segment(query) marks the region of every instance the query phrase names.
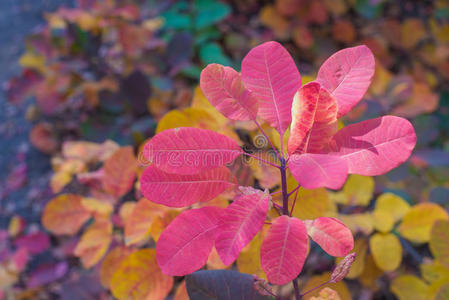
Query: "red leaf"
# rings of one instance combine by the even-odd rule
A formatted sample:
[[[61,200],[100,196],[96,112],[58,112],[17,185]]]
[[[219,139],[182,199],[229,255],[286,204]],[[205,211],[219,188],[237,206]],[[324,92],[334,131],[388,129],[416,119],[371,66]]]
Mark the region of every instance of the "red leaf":
[[[317,82],[311,82],[299,89],[294,98],[292,108],[292,118],[291,131],[288,143],[288,153],[291,154],[295,152],[302,153],[318,153],[327,143],[337,130],[337,104],[335,99]]]
[[[263,270],[267,275],[268,281],[271,283],[281,285],[285,284],[296,278],[302,270],[307,254],[308,242],[307,231],[303,222],[299,219],[290,217],[283,215],[274,220],[265,238],[262,243],[261,250],[261,265]]]
[[[380,175],[385,173],[396,167],[408,159],[416,143],[416,134],[410,122],[403,118],[392,116],[383,116],[347,126],[342,129],[333,137],[329,143],[329,154],[337,155],[346,160],[348,167],[348,172],[368,176]]]
[[[156,246],[157,260],[159,266],[165,274],[173,276],[182,276],[194,272],[203,266],[206,262],[214,244],[215,235],[219,216],[223,209],[216,207],[203,207],[203,208],[187,210],[180,214],[164,231],[161,235]]]
[[[217,110],[230,119],[235,120],[253,120],[257,117],[258,105],[257,99],[254,96],[250,91],[246,89],[241,79],[240,74],[230,67],[225,67],[218,64],[209,64],[201,73],[200,85],[204,94],[211,104],[215,106]]]
[[[243,153],[237,142],[223,135],[210,130],[186,127],[180,127],[163,131],[152,138],[145,146],[143,152],[144,156],[149,162],[165,172],[186,175],[196,174],[201,171],[222,166],[231,162],[238,156]]]
[[[222,261],[226,266],[235,261],[243,248],[247,245],[263,226],[267,214],[270,197],[267,193],[253,189],[251,194],[238,195],[232,204],[227,207],[220,218],[217,238],[215,242],[215,246]]]
[[[307,228],[308,235],[325,251],[330,255],[340,257],[344,257],[353,249],[354,243],[353,237],[351,232],[345,225],[335,218],[321,217],[314,220],[308,220],[304,221]]]
[[[137,162],[133,152],[133,148],[131,146],[127,146],[119,149],[105,162],[104,169],[104,175],[102,179],[103,188],[110,194],[117,197],[122,197],[131,190],[135,177],[137,165]]]
[[[362,98],[366,92],[371,82],[374,72],[375,61],[371,50],[367,47],[363,45],[358,47],[347,48],[337,52],[327,59],[319,69],[316,80],[324,86],[336,99],[338,103],[338,117],[341,117],[351,110]]]
[[[141,190],[144,196],[151,201],[157,203],[172,207],[184,207],[199,202],[205,202],[214,198],[232,186],[236,185],[236,179],[226,167],[222,167],[204,171],[198,174],[190,175],[169,174],[162,171],[153,166],[149,166],[144,171],[141,177]]]
[[[291,121],[291,107],[294,95],[301,85],[301,77],[296,67],[295,63],[287,51],[278,42],[271,41],[262,44],[252,49],[245,57],[242,62],[242,78],[246,88],[253,92],[255,96],[259,101],[259,116],[266,121],[273,127],[277,129],[281,136],[290,125]]]
[[[321,187],[325,187],[333,189],[337,189],[341,188],[347,178],[348,170],[347,164],[345,160],[337,156],[324,154],[307,154],[295,154],[290,157],[288,165],[293,176],[298,182],[302,186],[307,189],[313,189]]]

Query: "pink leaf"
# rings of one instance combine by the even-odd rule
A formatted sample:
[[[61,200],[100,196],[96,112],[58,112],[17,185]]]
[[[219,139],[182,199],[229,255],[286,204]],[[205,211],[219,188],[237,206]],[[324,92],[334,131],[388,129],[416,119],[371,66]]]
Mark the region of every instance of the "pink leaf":
[[[153,166],[149,166],[144,171],[140,179],[141,185],[141,190],[144,196],[151,201],[157,203],[172,207],[185,207],[197,202],[205,202],[214,198],[229,188],[236,185],[236,179],[226,167],[222,167],[204,171],[198,174],[190,175],[169,174],[162,171]]]
[[[342,223],[338,220],[334,218],[321,217],[314,220],[308,220],[304,221],[307,228],[307,233],[316,243],[320,245],[322,249],[330,255],[340,257],[344,257],[353,249],[354,241],[351,231]]]
[[[235,120],[253,120],[257,117],[258,105],[257,100],[251,92],[244,87],[240,74],[230,67],[225,67],[218,64],[209,64],[201,73],[200,85],[204,94],[211,104],[215,106],[217,110],[230,119]]]
[[[337,52],[327,59],[323,64],[319,70],[316,80],[324,86],[336,99],[338,103],[338,117],[341,117],[351,110],[362,98],[366,92],[371,82],[374,72],[374,68],[375,62],[374,57],[370,49],[363,45],[358,47],[347,48]]]
[[[269,282],[275,284],[282,285],[289,282],[298,276],[302,269],[307,255],[308,242],[307,231],[305,225],[301,220],[283,215],[274,220],[261,246],[261,265],[263,270],[266,274]]]
[[[333,189],[337,189],[341,188],[347,178],[348,170],[347,164],[345,160],[335,155],[317,154],[295,154],[290,157],[288,165],[293,177],[297,180],[299,184],[307,189],[314,189],[320,187],[325,187]]]
[[[243,248],[247,245],[263,226],[268,210],[268,206],[270,198],[269,194],[251,188],[253,193],[236,196],[232,204],[227,207],[220,218],[217,238],[215,242],[215,246],[222,261],[226,266],[235,261]]]
[[[295,152],[302,153],[318,153],[335,133],[338,127],[337,120],[337,105],[336,101],[329,93],[326,89],[322,88],[320,84],[316,82],[311,82],[301,87],[295,95],[292,107],[292,118],[291,131],[288,143],[288,153],[291,154]]]
[[[408,159],[416,143],[416,135],[412,125],[408,120],[399,117],[391,116],[383,116],[347,126],[342,129],[333,137],[329,143],[329,154],[337,155],[346,160],[348,167],[348,172],[368,176],[380,175],[385,173],[396,167]]]
[[[206,262],[214,244],[218,218],[223,209],[216,207],[203,207],[203,208],[187,210],[178,215],[174,221],[164,230],[159,239],[156,248],[157,261],[163,273],[172,276],[182,276],[194,272],[203,266]]]
[[[179,174],[188,175],[197,173],[201,171],[222,166],[231,162],[243,152],[237,143],[226,136],[210,130],[186,127],[180,127],[163,131],[152,138],[145,146],[143,152],[145,157],[149,162],[165,172]]]
[[[14,241],[14,245],[19,248],[23,248],[27,249],[30,254],[38,254],[43,252],[49,248],[50,246],[50,240],[47,234],[42,231],[36,231],[38,232],[28,234],[24,236],[22,236],[18,238]]]
[[[252,92],[259,101],[259,116],[266,121],[282,135],[291,123],[291,107],[294,95],[301,85],[301,77],[292,58],[289,54],[279,43],[271,41],[258,46],[252,49],[245,57],[242,62],[242,78],[245,85]]]

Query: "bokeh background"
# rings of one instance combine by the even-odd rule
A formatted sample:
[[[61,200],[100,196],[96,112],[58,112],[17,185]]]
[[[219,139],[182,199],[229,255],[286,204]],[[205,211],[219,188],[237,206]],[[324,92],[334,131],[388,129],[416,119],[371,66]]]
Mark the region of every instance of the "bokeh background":
[[[347,124],[387,114],[406,117],[414,124],[418,137],[417,147],[408,162],[384,176],[373,178],[352,177],[342,191],[302,191],[306,212],[298,212],[298,216],[336,215],[354,231],[359,257],[347,280],[334,287],[343,299],[449,299],[449,228],[447,210],[449,206],[449,2],[444,0],[424,1],[402,0],[285,0],[266,1],[246,0],[182,0],[176,1],[132,0],[1,0],[0,5],[0,80],[3,86],[0,96],[0,299],[112,299],[118,295],[100,275],[104,256],[123,243],[123,227],[141,195],[133,175],[130,186],[118,194],[98,192],[98,171],[115,151],[129,145],[137,157],[139,145],[157,132],[170,127],[187,126],[226,130],[243,144],[251,145],[256,130],[242,124],[223,124],[205,103],[198,86],[200,70],[210,63],[219,63],[239,69],[242,58],[253,47],[267,40],[278,40],[292,55],[303,77],[303,83],[313,80],[321,63],[335,51],[365,43],[376,56],[376,73],[365,99],[342,121]],[[43,211],[50,200],[68,194],[98,199],[88,209],[96,221],[105,211],[112,229],[101,228],[109,238],[101,245],[77,247],[88,224],[79,231],[61,234],[42,224]],[[335,261],[315,247],[308,260],[301,283],[303,288],[324,281]],[[237,170],[242,182],[276,190],[277,184],[270,169],[242,167]],[[150,237],[136,241],[133,250],[152,246],[175,213],[164,211]],[[183,297],[183,280],[178,278],[169,297]],[[234,268],[251,273],[247,260]],[[387,214],[379,208],[382,196],[388,210],[399,213]],[[212,269],[221,267],[216,257],[207,266]]]

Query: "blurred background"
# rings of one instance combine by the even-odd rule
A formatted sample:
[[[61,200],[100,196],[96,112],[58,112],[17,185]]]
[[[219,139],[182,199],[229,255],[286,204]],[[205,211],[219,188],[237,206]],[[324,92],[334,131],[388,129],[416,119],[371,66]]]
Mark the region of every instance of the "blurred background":
[[[417,148],[407,163],[383,176],[372,178],[352,177],[341,191],[311,193],[310,199],[308,216],[337,215],[355,234],[358,259],[346,282],[333,286],[342,299],[449,299],[449,228],[447,211],[449,204],[449,3],[445,0],[227,0],[186,0],[172,1],[140,0],[1,0],[0,5],[0,54],[2,90],[0,96],[0,299],[129,299],[110,286],[113,270],[105,271],[104,256],[123,244],[123,229],[140,195],[133,175],[130,185],[119,193],[107,193],[97,187],[103,175],[98,172],[116,151],[130,145],[137,156],[139,146],[158,131],[179,126],[192,126],[212,129],[225,128],[243,144],[249,144],[256,131],[244,125],[223,123],[206,103],[198,87],[200,71],[209,63],[218,63],[240,69],[241,60],[252,47],[269,40],[279,41],[292,55],[305,82],[313,80],[322,62],[335,52],[343,48],[366,44],[376,57],[376,70],[372,85],[365,97],[342,122],[348,124],[387,114],[408,118],[413,124],[418,136]],[[67,194],[95,201],[66,205],[74,210],[80,207],[88,212],[83,222],[70,223],[73,229],[59,232],[45,218],[45,207],[50,200]],[[303,288],[324,281],[335,261],[316,248],[309,257],[301,283]],[[253,178],[243,166],[237,171],[243,183],[276,189],[278,182],[267,180],[273,170],[252,167]],[[160,232],[174,216],[166,211],[149,236],[139,238],[128,251],[154,246]],[[95,228],[89,234],[109,237],[102,244],[88,245],[86,234],[98,220],[98,215],[107,215],[108,227]],[[183,300],[183,279],[179,279],[166,297]],[[235,267],[246,273],[258,273],[257,266],[252,269],[242,262]],[[215,256],[207,268],[221,268]],[[383,205],[396,212],[391,215],[377,208]]]

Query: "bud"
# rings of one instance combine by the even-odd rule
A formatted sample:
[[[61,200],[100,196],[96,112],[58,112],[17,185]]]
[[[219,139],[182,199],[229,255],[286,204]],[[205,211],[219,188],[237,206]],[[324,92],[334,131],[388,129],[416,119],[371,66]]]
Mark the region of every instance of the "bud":
[[[273,295],[272,288],[267,281],[261,278],[254,274],[253,273],[254,284],[254,288],[260,295],[267,296],[271,296]]]
[[[336,267],[332,273],[330,281],[331,283],[335,283],[340,281],[344,279],[349,272],[352,265],[355,259],[356,255],[356,253],[355,252],[347,255]]]

